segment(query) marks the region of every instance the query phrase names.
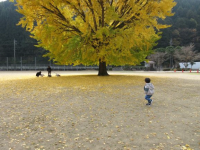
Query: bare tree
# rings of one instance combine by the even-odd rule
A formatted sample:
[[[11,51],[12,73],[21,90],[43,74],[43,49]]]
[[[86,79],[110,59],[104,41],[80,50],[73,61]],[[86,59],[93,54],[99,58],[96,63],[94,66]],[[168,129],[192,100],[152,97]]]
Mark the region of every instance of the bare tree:
[[[149,56],[148,55],[148,59],[154,61],[156,65],[157,69],[157,70],[161,70],[161,69],[163,62],[164,62],[169,58],[165,57],[167,56],[167,53],[163,52],[157,52],[153,54]]]
[[[190,62],[191,68],[192,70],[192,66],[196,63],[194,62]]]
[[[180,50],[176,51],[175,52],[174,56],[176,59],[177,60],[180,62],[182,62],[185,67],[186,68],[187,68],[189,64],[193,65],[195,61],[199,60],[200,58],[200,53],[197,53],[195,50],[195,45],[192,43],[191,42],[189,46],[182,47]]]
[[[175,60],[174,55],[175,51],[179,50],[180,49],[182,48],[178,46],[177,47],[171,46],[169,46],[165,48],[165,52],[167,53],[169,61],[170,61],[170,65],[169,65],[171,69],[175,67],[176,63],[176,58]]]

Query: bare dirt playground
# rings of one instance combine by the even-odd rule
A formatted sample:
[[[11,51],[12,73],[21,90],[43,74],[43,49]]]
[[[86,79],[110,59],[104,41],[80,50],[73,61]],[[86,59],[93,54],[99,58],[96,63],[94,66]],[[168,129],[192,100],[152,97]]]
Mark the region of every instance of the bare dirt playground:
[[[35,78],[35,72],[0,72],[0,150],[99,150],[178,150],[190,148],[196,150],[200,150],[200,74],[195,73],[165,72],[127,72],[123,71],[119,72],[109,72],[110,76],[104,77],[98,77],[96,71],[89,71],[69,72],[59,72],[62,77],[57,77],[53,74],[52,78],[44,77]],[[150,77],[155,87],[155,93],[153,96],[153,103],[150,107],[145,105],[143,86],[145,77]],[[45,76],[48,73],[44,72]]]

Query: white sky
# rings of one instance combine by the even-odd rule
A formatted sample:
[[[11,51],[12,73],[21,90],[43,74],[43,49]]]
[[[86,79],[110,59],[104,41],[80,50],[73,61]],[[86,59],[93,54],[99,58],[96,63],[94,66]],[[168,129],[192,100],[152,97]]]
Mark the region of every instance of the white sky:
[[[5,1],[7,0],[0,0],[0,2]]]

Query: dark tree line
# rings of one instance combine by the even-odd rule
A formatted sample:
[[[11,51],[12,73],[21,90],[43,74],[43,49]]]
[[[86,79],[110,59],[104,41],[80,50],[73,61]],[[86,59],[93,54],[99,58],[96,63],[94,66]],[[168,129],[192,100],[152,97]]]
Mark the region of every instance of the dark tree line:
[[[42,56],[42,55],[44,52],[45,51],[33,46],[37,44],[36,40],[30,38],[30,36],[29,32],[27,32],[20,26],[18,26],[16,25],[21,17],[23,16],[17,12],[16,13],[16,8],[13,3],[8,2],[10,1],[6,1],[4,2],[0,2],[0,57],[13,57],[14,45],[14,40],[15,38],[16,57],[25,57]]]
[[[162,37],[158,42],[157,48],[166,47],[171,45],[175,46],[185,46],[191,43],[195,43],[195,49],[200,52],[200,0],[174,0],[177,2],[177,6],[174,9],[175,15],[166,19],[164,22],[172,25],[172,27],[162,30],[163,34],[162,33]],[[15,10],[16,8],[12,2],[11,4],[8,0],[5,2],[0,2],[0,57],[13,57],[14,38],[16,41],[16,57],[42,56],[46,52],[40,48],[34,47],[38,43],[34,39],[30,38],[30,34],[20,27],[16,25],[22,16]]]

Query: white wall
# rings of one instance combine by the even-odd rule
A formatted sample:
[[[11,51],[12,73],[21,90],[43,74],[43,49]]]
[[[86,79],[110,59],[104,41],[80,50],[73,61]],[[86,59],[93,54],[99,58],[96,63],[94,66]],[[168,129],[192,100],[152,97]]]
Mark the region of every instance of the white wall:
[[[195,62],[195,63],[192,67],[192,69],[200,69],[200,62]],[[185,68],[185,65],[184,67],[183,63],[179,63],[180,67],[181,68]],[[187,64],[189,64],[187,68],[191,68],[191,67],[190,63]]]

